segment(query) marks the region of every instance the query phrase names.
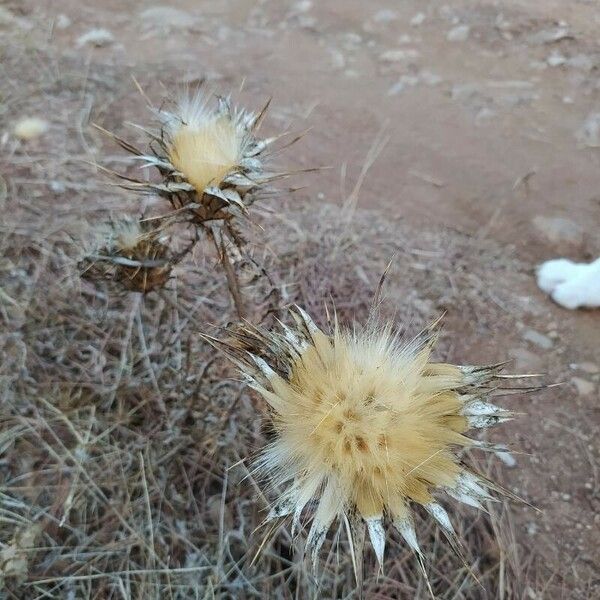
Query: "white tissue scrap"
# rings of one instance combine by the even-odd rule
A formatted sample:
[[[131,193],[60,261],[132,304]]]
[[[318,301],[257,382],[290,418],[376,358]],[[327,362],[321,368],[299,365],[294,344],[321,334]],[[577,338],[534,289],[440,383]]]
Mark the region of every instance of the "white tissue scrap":
[[[556,303],[568,309],[587,308],[593,308],[600,307],[600,258],[591,263],[576,263],[567,259],[557,259],[548,261],[539,266],[537,272],[537,282],[540,289],[549,294]]]

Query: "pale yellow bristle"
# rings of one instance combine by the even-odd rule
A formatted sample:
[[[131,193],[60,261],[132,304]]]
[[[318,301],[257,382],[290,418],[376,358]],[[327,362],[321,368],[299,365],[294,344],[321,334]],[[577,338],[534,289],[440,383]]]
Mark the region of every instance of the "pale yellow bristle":
[[[281,436],[280,443],[297,462],[298,474],[318,467],[324,476],[334,473],[340,490],[358,509],[364,518],[381,514],[392,507],[403,507],[406,500],[425,504],[432,501],[430,489],[453,485],[460,470],[449,447],[464,440],[459,433],[467,429],[467,419],[458,413],[463,405],[456,393],[449,390],[460,374],[454,366],[451,377],[430,377],[424,374],[415,357],[386,351],[389,343],[384,339],[358,338],[350,334],[339,333],[333,343],[319,344],[320,350],[310,346],[295,364],[289,383],[276,384],[275,392],[282,400],[275,425]]]
[[[209,186],[218,186],[226,176],[230,172],[235,168],[241,158],[242,144],[239,133],[234,123],[226,117],[208,119],[204,122],[192,125],[183,124],[173,133],[169,153],[169,158],[175,168],[183,174],[187,181],[193,185],[199,193]]]
[[[112,235],[116,249],[122,252],[132,251],[140,242],[143,239],[144,235],[140,226],[139,222],[132,220],[122,220],[113,225]]]

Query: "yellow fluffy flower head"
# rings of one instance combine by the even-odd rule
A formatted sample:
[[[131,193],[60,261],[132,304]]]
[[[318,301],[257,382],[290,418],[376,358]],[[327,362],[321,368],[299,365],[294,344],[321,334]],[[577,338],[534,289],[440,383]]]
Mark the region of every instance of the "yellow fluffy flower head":
[[[278,333],[247,326],[233,332],[234,356],[254,388],[262,395],[272,410],[275,438],[261,453],[256,469],[268,477],[279,494],[271,511],[270,518],[292,516],[295,529],[305,512],[313,516],[306,545],[316,559],[330,525],[338,518],[348,524],[353,548],[362,549],[365,525],[378,559],[382,565],[385,543],[384,517],[388,519],[420,557],[420,552],[411,516],[411,505],[423,505],[452,541],[454,534],[448,514],[435,497],[441,490],[462,502],[479,507],[483,499],[489,499],[488,488],[494,485],[464,467],[456,453],[460,448],[479,444],[465,435],[469,429],[489,426],[510,418],[512,414],[488,402],[500,376],[500,366],[474,367],[430,362],[436,331],[431,327],[409,343],[402,342],[392,328],[371,320],[367,326],[344,330],[336,324],[331,335],[324,334],[301,308],[292,311],[296,326],[292,328],[283,325]],[[304,511],[310,505],[316,509]]]

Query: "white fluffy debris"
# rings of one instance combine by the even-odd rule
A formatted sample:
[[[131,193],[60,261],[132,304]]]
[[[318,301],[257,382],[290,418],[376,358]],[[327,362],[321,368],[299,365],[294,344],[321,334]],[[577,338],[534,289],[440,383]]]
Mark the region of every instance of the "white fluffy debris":
[[[48,130],[49,126],[48,122],[43,119],[36,117],[26,117],[21,119],[15,124],[13,132],[15,136],[21,140],[26,141],[32,140],[37,138],[44,134]]]
[[[568,309],[587,308],[595,308],[600,307],[600,258],[590,264],[580,263],[575,263],[567,259],[558,259],[545,262],[537,270],[537,283],[541,290],[549,294],[556,303]]]
[[[102,28],[94,28],[81,35],[77,40],[77,46],[81,48],[85,46],[102,47],[108,46],[114,42],[114,36],[109,30]]]

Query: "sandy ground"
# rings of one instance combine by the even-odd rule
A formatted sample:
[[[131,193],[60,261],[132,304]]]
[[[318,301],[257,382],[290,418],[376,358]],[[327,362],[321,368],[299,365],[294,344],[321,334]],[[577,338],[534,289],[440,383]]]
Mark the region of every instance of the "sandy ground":
[[[496,290],[485,290],[494,303],[497,291],[519,298],[519,311],[509,308],[511,327],[472,332],[454,348],[455,359],[477,362],[507,354],[515,358],[519,370],[548,372],[548,380],[566,384],[520,401],[524,414],[514,428],[518,467],[506,472],[507,484],[542,511],[516,506],[517,539],[524,548],[535,547],[545,559],[542,582],[527,589],[526,598],[600,598],[600,457],[599,440],[600,322],[598,311],[568,312],[552,304],[535,286],[534,268],[540,261],[562,255],[585,261],[600,255],[600,148],[600,116],[594,128],[593,114],[600,113],[600,12],[595,1],[549,1],[463,2],[326,0],[291,2],[236,0],[183,0],[159,6],[153,1],[26,0],[4,4],[14,15],[0,24],[1,33],[30,49],[43,37],[68,59],[84,58],[95,78],[119,70],[119,85],[109,106],[94,106],[94,98],[81,98],[89,114],[101,114],[104,126],[120,131],[124,121],[145,122],[144,106],[129,76],[135,76],[155,98],[162,94],[160,84],[193,85],[204,77],[216,91],[244,88],[239,96],[251,107],[274,97],[268,128],[311,129],[286,157],[293,169],[325,164],[333,168],[294,182],[308,187],[296,194],[297,202],[309,194],[336,203],[348,195],[372,145],[383,138],[387,141],[369,171],[360,192],[360,205],[399,216],[416,229],[431,223],[472,236],[483,247],[499,243],[514,255],[516,268],[529,275],[517,289],[506,290],[499,276]],[[99,46],[81,41],[82,34],[101,27],[112,34]],[[450,327],[463,317],[448,307]]]

